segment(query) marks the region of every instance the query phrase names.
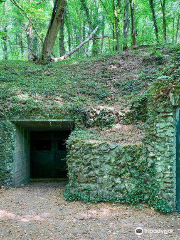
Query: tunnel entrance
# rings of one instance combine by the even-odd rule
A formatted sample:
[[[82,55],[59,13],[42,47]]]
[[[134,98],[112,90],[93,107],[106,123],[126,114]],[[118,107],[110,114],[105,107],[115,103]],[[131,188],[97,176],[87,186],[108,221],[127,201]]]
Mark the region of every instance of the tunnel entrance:
[[[67,169],[66,158],[67,152],[66,145],[66,141],[74,127],[74,123],[72,120],[68,120],[64,119],[60,120],[52,119],[54,120],[37,119],[39,120],[14,120],[10,121],[15,125],[16,133],[15,142],[15,146],[13,154],[13,158],[12,185],[15,187],[19,187],[27,183],[31,180],[45,180],[62,179],[67,178]]]
[[[48,132],[36,132],[32,131],[30,136],[31,152],[31,178],[33,179],[54,178],[52,179],[63,178],[67,178],[67,172],[66,155],[67,157],[66,141],[70,135],[70,131],[66,131],[54,132],[56,131]]]

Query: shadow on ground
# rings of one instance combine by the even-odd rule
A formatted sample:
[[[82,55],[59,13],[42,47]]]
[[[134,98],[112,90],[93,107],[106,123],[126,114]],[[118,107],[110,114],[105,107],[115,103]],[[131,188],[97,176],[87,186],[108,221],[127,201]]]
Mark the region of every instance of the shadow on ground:
[[[66,182],[33,182],[24,187],[20,188],[0,189],[0,239],[7,240],[47,240],[67,240],[71,239],[84,240],[99,240],[103,239],[108,240],[117,240],[121,239],[126,240],[143,239],[163,239],[180,239],[180,214],[163,215],[156,212],[152,209],[146,208],[144,205],[143,209],[134,209],[129,206],[117,204],[109,203],[88,204],[77,202],[73,202],[69,203],[64,200],[63,193],[65,188]],[[141,226],[143,233],[140,237],[135,233],[135,229]]]

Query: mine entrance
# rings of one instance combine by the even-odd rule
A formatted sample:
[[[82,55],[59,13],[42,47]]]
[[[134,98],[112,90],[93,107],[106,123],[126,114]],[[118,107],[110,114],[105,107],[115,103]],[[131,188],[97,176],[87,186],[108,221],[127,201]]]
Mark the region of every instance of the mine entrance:
[[[39,131],[41,132],[31,132],[30,140],[31,148],[31,178],[34,179],[40,179],[38,178],[45,179],[51,178],[55,179],[62,178],[67,178],[67,169],[66,158],[67,152],[66,145],[66,141],[70,135],[70,131],[59,131],[45,132]]]

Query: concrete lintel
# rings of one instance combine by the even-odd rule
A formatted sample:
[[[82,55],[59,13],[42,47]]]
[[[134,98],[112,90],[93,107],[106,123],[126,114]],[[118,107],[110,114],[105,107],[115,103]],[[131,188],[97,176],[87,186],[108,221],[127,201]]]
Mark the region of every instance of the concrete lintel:
[[[73,120],[65,119],[11,119],[11,122],[18,126],[22,127],[31,131],[57,131],[68,130],[72,130],[74,127],[74,122]]]

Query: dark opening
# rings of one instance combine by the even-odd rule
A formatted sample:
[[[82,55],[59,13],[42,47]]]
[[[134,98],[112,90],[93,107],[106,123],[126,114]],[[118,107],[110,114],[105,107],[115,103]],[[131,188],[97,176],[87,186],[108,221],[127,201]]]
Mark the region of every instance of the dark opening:
[[[40,151],[51,150],[51,144],[52,146],[51,141],[52,140],[39,140],[35,142],[35,149],[36,151]]]
[[[67,157],[66,141],[68,138],[71,132],[69,131],[48,131],[44,132],[40,131],[32,131],[30,136],[31,148],[31,178],[34,179],[42,178],[41,179],[47,178],[45,179],[52,178],[56,179],[59,178],[67,178],[67,172],[66,155]]]

